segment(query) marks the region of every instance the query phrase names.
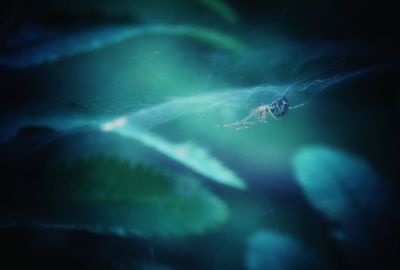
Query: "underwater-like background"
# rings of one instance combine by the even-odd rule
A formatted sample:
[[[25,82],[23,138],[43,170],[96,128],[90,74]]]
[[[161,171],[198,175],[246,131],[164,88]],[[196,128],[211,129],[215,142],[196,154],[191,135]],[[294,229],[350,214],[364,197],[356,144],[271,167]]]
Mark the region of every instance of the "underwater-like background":
[[[397,9],[392,1],[296,0],[247,1],[231,0],[89,0],[85,1],[15,0],[0,3],[0,269],[213,269],[275,270],[298,269],[399,269],[399,157],[400,151],[399,38]],[[266,119],[253,112],[264,105],[270,109]]]

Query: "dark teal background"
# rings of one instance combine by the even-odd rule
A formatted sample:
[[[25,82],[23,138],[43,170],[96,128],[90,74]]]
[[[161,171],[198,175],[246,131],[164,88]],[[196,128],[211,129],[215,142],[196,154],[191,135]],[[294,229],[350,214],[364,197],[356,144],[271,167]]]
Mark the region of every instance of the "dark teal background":
[[[25,68],[0,67],[0,83],[1,165],[5,178],[0,176],[3,194],[21,174],[29,180],[36,181],[23,174],[24,166],[30,166],[35,161],[18,161],[30,147],[11,143],[4,138],[13,139],[12,127],[24,117],[63,117],[72,115],[75,119],[112,118],[178,97],[199,95],[227,88],[251,87],[263,84],[287,84],[302,79],[316,79],[376,65],[388,65],[387,67],[339,84],[321,92],[310,104],[299,110],[292,111],[282,120],[239,132],[217,128],[209,122],[215,120],[215,114],[185,116],[152,128],[153,132],[172,142],[193,142],[205,148],[247,182],[248,191],[237,190],[203,179],[205,186],[225,202],[230,210],[229,222],[202,235],[173,238],[152,237],[145,239],[136,236],[124,237],[80,231],[31,227],[26,225],[0,229],[0,268],[51,269],[159,269],[154,265],[169,265],[178,269],[246,269],[243,258],[250,233],[261,228],[287,233],[301,243],[325,254],[334,269],[389,269],[389,263],[399,264],[396,255],[399,249],[398,224],[398,209],[400,136],[399,132],[400,98],[398,89],[399,69],[399,46],[398,15],[392,1],[237,1],[227,1],[238,17],[218,12],[198,4],[193,6],[177,1],[155,7],[146,5],[146,1],[137,1],[138,12],[131,12],[129,1],[100,1],[96,3],[76,1],[20,1],[0,4],[0,42],[1,56],[10,53],[8,38],[26,23],[39,24],[72,32],[109,23],[158,24],[178,23],[198,25],[228,34],[244,44],[245,50],[238,54],[199,40],[170,36],[145,36],[36,66]],[[395,195],[396,200],[391,202],[385,223],[390,240],[384,239],[379,247],[372,247],[349,259],[330,235],[329,230],[337,225],[329,222],[308,202],[295,178],[292,168],[292,157],[301,148],[309,145],[325,145],[357,155],[367,162]],[[137,152],[158,163],[155,169],[187,173],[188,169],[153,151],[137,146]],[[42,157],[46,163],[52,153],[49,149]],[[0,210],[8,208],[7,200],[3,200]],[[150,262],[148,268],[143,268],[142,262]]]

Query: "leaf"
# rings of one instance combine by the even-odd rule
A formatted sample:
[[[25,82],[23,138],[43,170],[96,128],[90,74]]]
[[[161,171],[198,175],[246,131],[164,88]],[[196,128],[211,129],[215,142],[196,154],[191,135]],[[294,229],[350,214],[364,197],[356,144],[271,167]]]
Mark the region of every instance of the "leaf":
[[[0,64],[11,67],[18,68],[23,68],[40,65],[44,63],[53,62],[63,58],[73,56],[82,53],[100,49],[134,38],[142,37],[148,35],[156,35],[179,36],[189,38],[223,49],[235,52],[240,52],[244,47],[238,40],[228,35],[209,29],[202,27],[186,25],[144,25],[140,26],[127,24],[128,25],[104,25],[89,29],[48,35],[49,37],[43,40],[38,41],[29,46],[9,52],[0,56]]]
[[[203,187],[199,182],[192,178],[171,176],[140,165],[132,166],[127,162],[115,158],[100,156],[94,156],[88,159],[76,161],[69,165],[58,162],[49,163],[26,174],[26,178],[20,182],[13,183],[14,189],[6,191],[16,196],[8,196],[9,200],[2,205],[9,205],[3,215],[2,221],[7,217],[17,224],[35,225],[56,228],[85,230],[93,232],[118,234],[125,236],[134,235],[143,237],[158,236],[166,237],[199,234],[216,227],[221,224],[227,219],[228,211],[224,203],[217,197]],[[24,190],[19,189],[20,185],[24,185]],[[1,222],[7,224],[11,222]]]
[[[339,229],[333,233],[338,239],[348,241],[360,245],[374,235],[382,217],[383,209],[386,203],[387,190],[373,169],[364,161],[357,157],[338,150],[322,146],[310,146],[299,151],[295,156],[293,161],[295,173],[297,180],[311,204],[322,214],[332,222],[338,224]]]
[[[162,138],[143,129],[138,128],[131,124],[129,124],[126,118],[119,118],[103,125],[103,130],[106,132],[110,132],[139,141],[140,143],[153,149],[175,161],[204,176],[213,181],[229,186],[240,189],[246,189],[247,185],[235,172],[223,165],[224,164],[211,155],[203,148],[192,143],[178,144],[172,143]],[[116,123],[122,123],[122,125],[113,127]]]
[[[225,1],[223,0],[196,0],[198,1],[203,5],[216,13],[230,23],[236,23],[238,20],[238,16],[234,9]]]
[[[265,231],[259,231],[250,237],[247,248],[246,265],[248,270],[259,270],[268,269],[272,270],[309,269],[332,269],[327,260],[323,256],[319,255],[313,250],[309,249],[287,235]]]

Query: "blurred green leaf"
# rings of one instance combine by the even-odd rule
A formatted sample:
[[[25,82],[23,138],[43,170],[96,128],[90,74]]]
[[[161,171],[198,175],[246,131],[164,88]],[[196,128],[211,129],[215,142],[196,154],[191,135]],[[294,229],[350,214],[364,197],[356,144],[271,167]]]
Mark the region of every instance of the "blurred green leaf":
[[[148,167],[144,167],[140,165],[132,166],[126,162],[115,158],[100,156],[96,156],[88,159],[76,161],[69,165],[58,163],[49,164],[42,168],[32,179],[38,179],[33,183],[26,184],[25,189],[19,196],[15,196],[12,210],[17,218],[15,223],[32,224],[49,227],[86,230],[94,232],[124,235],[135,235],[144,237],[155,236],[182,236],[190,234],[199,234],[224,222],[228,216],[228,211],[224,203],[217,197],[207,190],[194,179],[183,177],[172,177]]]
[[[230,23],[236,23],[238,20],[238,16],[234,9],[225,1],[223,0],[196,0],[198,1],[205,6],[219,15],[223,18]]]
[[[131,39],[149,35],[176,36],[186,37],[223,49],[238,53],[244,49],[244,45],[236,39],[230,36],[217,31],[202,27],[187,25],[146,25],[142,26],[132,25],[111,25],[113,24],[82,30],[78,30],[74,32],[65,34],[59,34],[39,40],[33,45],[28,43],[26,47],[2,54],[0,54],[0,64],[3,65],[16,68],[24,68],[39,65],[48,62],[56,62],[62,58],[69,57],[85,52],[101,49]],[[44,32],[49,30],[41,30]]]

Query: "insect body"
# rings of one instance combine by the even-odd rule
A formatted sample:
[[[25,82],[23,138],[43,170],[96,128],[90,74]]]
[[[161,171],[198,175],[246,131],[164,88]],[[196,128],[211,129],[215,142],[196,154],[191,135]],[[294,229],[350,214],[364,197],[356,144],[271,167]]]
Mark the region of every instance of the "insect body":
[[[220,125],[217,127],[229,128],[233,128],[237,130],[248,128],[250,128],[256,125],[268,122],[267,118],[269,114],[275,120],[277,120],[288,112],[290,108],[287,99],[283,96],[277,99],[271,103],[267,105],[261,104],[259,106],[252,110],[250,114],[246,117],[236,122]]]
[[[287,100],[283,95],[282,97],[280,97],[269,105],[268,104],[268,109],[271,115],[274,119],[277,119],[277,117],[280,117],[286,114],[289,110],[289,104]]]

